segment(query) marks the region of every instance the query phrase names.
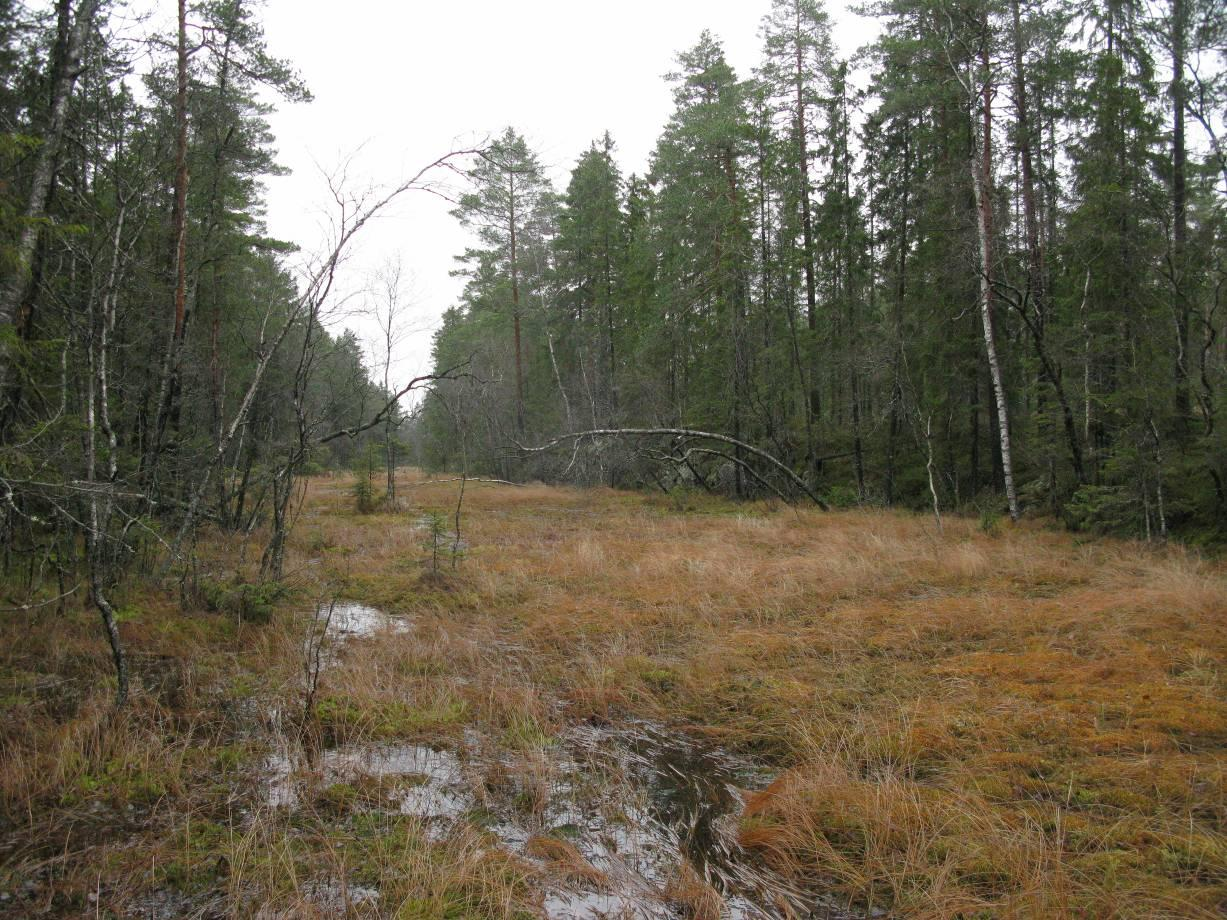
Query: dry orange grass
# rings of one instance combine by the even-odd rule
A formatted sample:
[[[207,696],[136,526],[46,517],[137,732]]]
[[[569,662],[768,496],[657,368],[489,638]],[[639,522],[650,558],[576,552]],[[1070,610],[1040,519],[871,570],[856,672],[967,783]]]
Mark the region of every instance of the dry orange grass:
[[[666,883],[663,894],[674,906],[681,916],[689,920],[722,920],[725,914],[724,901],[718,891],[687,862],[683,861],[676,872]]]
[[[442,587],[421,578],[422,536],[408,526],[419,508],[450,509],[456,498],[455,484],[428,485],[415,477],[402,492],[412,509],[364,518],[350,514],[342,483],[313,482],[310,519],[297,540],[317,532],[348,555],[327,563],[358,597],[415,614],[478,653],[438,650],[450,680],[461,678],[476,717],[505,722],[522,709],[548,734],[561,717],[544,703],[563,698],[567,720],[632,713],[669,719],[766,757],[781,768],[778,786],[754,800],[744,819],[743,840],[788,874],[838,885],[857,901],[917,916],[1216,916],[1227,907],[1227,706],[1222,678],[1227,652],[1227,580],[1223,566],[1187,550],[1109,541],[1085,542],[1032,521],[988,535],[970,521],[951,519],[939,537],[928,518],[878,511],[825,513],[706,502],[679,514],[668,498],[597,490],[469,485],[462,524],[470,549]]]
[[[606,874],[595,868],[572,843],[558,838],[544,835],[536,835],[527,840],[526,851],[528,855],[546,861],[554,871],[564,878],[600,888],[606,881]]]
[[[356,835],[327,816],[265,815],[237,830],[232,812],[261,748],[250,713],[268,704],[302,708],[301,647],[307,609],[333,596],[365,602],[410,619],[412,631],[349,644],[322,677],[308,727],[324,741],[451,740],[470,727],[501,748],[506,774],[475,781],[514,788],[530,810],[549,792],[551,739],[569,722],[640,715],[669,721],[756,756],[776,770],[777,782],[748,803],[740,838],[787,876],[834,887],[854,902],[917,917],[1212,917],[1227,909],[1227,569],[1182,548],[1082,541],[1033,521],[986,535],[972,522],[950,518],[941,537],[928,518],[876,511],[825,513],[695,499],[684,509],[668,497],[611,491],[469,484],[462,519],[463,557],[431,571],[420,516],[453,510],[458,486],[404,476],[401,510],[356,515],[345,478],[313,479],[287,561],[289,595],[268,627],[178,607],[171,596],[137,585],[121,602],[138,684],[130,713],[116,723],[107,711],[107,667],[96,623],[87,610],[0,621],[0,836],[0,889],[35,878],[40,912],[77,916],[93,902],[122,913],[134,892],[206,878],[224,886],[224,903],[234,914],[307,915],[311,873],[365,874],[389,886],[384,908],[430,917],[465,903],[479,916],[509,916],[526,908],[529,868],[493,857],[473,834],[431,845],[406,822]],[[201,542],[200,567],[217,575],[259,564],[260,533],[241,545],[222,537]],[[672,892],[697,917],[718,903],[681,873]],[[586,871],[571,855],[540,842],[544,870],[565,877]]]
[[[226,915],[271,917],[380,916],[434,917],[470,910],[475,917],[523,917],[540,899],[534,866],[491,848],[485,834],[466,825],[439,841],[411,816],[365,813],[363,795],[349,805],[349,790],[318,789],[293,811],[270,807],[257,776],[269,752],[296,751],[307,741],[424,738],[445,742],[467,716],[468,704],[434,662],[439,655],[475,670],[489,665],[488,653],[427,623],[412,644],[357,641],[321,679],[314,710],[304,721],[303,644],[316,602],[337,596],[335,586],[318,561],[333,552],[347,560],[346,549],[300,543],[287,569],[287,593],[271,623],[260,625],[206,609],[198,591],[182,610],[176,592],[134,579],[115,595],[134,685],[128,707],[117,715],[112,706],[114,683],[95,613],[75,599],[61,615],[52,607],[0,619],[0,917],[33,917]],[[215,583],[254,578],[263,534],[241,539],[222,534],[200,541],[197,573]],[[418,576],[419,542],[406,537],[402,561]],[[379,889],[379,909],[350,887]],[[381,564],[397,562],[394,540]]]

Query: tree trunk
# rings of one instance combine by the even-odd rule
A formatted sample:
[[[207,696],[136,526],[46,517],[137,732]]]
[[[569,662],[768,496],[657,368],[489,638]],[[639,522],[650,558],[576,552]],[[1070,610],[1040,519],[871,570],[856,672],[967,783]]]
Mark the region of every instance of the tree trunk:
[[[1064,430],[1076,479],[1079,484],[1085,482],[1085,472],[1073,414],[1059,374],[1049,357],[1044,341],[1048,312],[1048,298],[1045,256],[1038,212],[1032,146],[1032,136],[1024,60],[1020,0],[1012,0],[1014,77],[1014,84],[1019,156],[1021,163],[1021,187],[1027,250],[1027,294],[1034,303],[1035,321],[1029,320],[1026,299],[1020,304],[1020,310],[1032,336],[1045,377],[1056,393],[1061,411]]]
[[[1072,407],[1059,374],[1049,355],[1043,339],[1043,335],[1038,326],[1027,314],[1025,302],[1019,305],[1018,310],[1032,337],[1041,365],[1042,376],[1053,386],[1062,414],[1063,425],[1074,471],[1079,485],[1086,481],[1083,458]]]
[[[1190,378],[1188,364],[1188,354],[1191,311],[1184,284],[1188,222],[1187,212],[1185,114],[1187,95],[1184,76],[1187,30],[1186,0],[1171,0],[1171,21],[1172,79],[1170,89],[1173,118],[1172,153],[1172,198],[1173,226],[1171,264],[1172,291],[1177,330],[1177,370],[1176,407],[1177,423],[1181,432],[1187,428],[1190,404]]]
[[[1012,0],[1014,55],[1014,82],[1019,156],[1021,163],[1022,198],[1028,261],[1027,277],[1030,296],[1034,302],[1037,316],[1037,326],[1042,336],[1047,316],[1047,297],[1043,250],[1036,202],[1031,130],[1023,53],[1023,44],[1019,0]]]
[[[616,414],[618,406],[616,364],[614,309],[613,271],[611,250],[612,244],[606,228],[604,241],[605,323],[607,340],[608,372],[608,407],[610,420]]]
[[[728,301],[730,324],[732,391],[732,422],[735,439],[740,442],[742,435],[742,416],[747,386],[743,334],[744,318],[742,314],[744,298],[740,263],[729,264],[725,261],[726,249],[721,245],[716,252],[716,266],[724,296]],[[739,212],[739,192],[734,155],[730,147],[722,149],[722,164],[732,220],[736,220]],[[739,498],[745,496],[741,448],[734,444],[736,462],[734,466],[736,494]],[[738,258],[735,252],[731,258]]]
[[[111,318],[108,308],[116,278],[118,258],[124,213],[121,208],[117,225],[110,282],[102,294],[102,316],[96,315],[96,303],[91,299],[86,337],[87,367],[85,416],[85,481],[88,506],[88,521],[85,528],[86,566],[88,574],[90,598],[99,613],[111,652],[117,680],[116,707],[123,707],[129,692],[128,670],[113,608],[107,596],[106,585],[112,575],[109,526],[114,499],[113,490],[116,468],[114,434],[109,421],[107,367],[108,335]],[[104,481],[99,481],[97,440],[100,431],[107,437],[108,473]]]
[[[75,19],[67,27],[63,44],[63,55],[55,70],[47,123],[35,158],[30,189],[22,215],[21,229],[13,254],[14,270],[0,290],[0,339],[7,338],[6,331],[15,325],[22,302],[26,297],[31,278],[31,268],[40,230],[50,195],[57,162],[68,120],[68,104],[77,79],[83,68],[81,57],[98,5],[98,0],[81,0]],[[8,387],[12,355],[4,353],[12,344],[1,344],[0,349],[0,402]],[[62,15],[67,15],[69,7],[67,1],[62,8]]]
[[[800,179],[799,193],[801,208],[803,247],[803,264],[805,279],[807,325],[811,335],[808,351],[808,363],[809,391],[806,398],[806,428],[810,438],[807,450],[811,473],[817,473],[817,446],[814,440],[814,432],[820,412],[820,400],[817,379],[817,334],[815,258],[812,218],[809,196],[810,185],[808,163],[809,156],[806,127],[806,107],[804,95],[804,64],[801,37],[801,6],[798,2],[794,6],[795,80],[795,128],[797,136],[797,154]]]
[[[1007,398],[996,347],[993,319],[992,269],[993,265],[992,242],[993,227],[992,204],[992,115],[991,104],[993,89],[987,50],[982,51],[982,63],[985,71],[982,95],[982,124],[979,150],[973,149],[971,160],[972,181],[978,218],[977,222],[981,267],[980,290],[980,307],[986,355],[994,392],[1002,474],[1011,519],[1017,520],[1019,513],[1013,473]]]
[[[157,465],[157,455],[162,451],[167,425],[174,412],[178,386],[180,352],[186,328],[187,272],[186,266],[187,244],[187,189],[188,183],[187,152],[188,128],[187,117],[188,57],[186,41],[186,0],[178,0],[177,81],[175,105],[176,136],[174,194],[172,212],[172,230],[174,277],[173,319],[170,336],[162,364],[156,420],[147,466],[152,470]]]
[[[893,354],[892,361],[893,378],[889,421],[885,486],[885,498],[887,506],[893,504],[895,499],[896,446],[901,429],[904,363],[903,325],[904,307],[907,291],[907,270],[909,203],[911,172],[911,150],[909,126],[905,123],[903,141],[903,157],[902,194],[898,246],[898,259],[895,298],[892,311]]]
[[[514,171],[509,171],[509,214],[510,264],[512,288],[512,305],[514,332],[516,403],[516,417],[517,431],[523,433],[525,425],[521,333],[521,319],[517,251],[517,242],[515,176]]]
[[[188,174],[187,159],[187,140],[188,136],[187,109],[188,60],[186,44],[186,0],[178,0],[177,90],[175,104],[176,134],[174,204],[172,219],[172,231],[175,243],[174,340],[176,349],[183,337],[186,311],[186,277],[187,225],[186,218]]]

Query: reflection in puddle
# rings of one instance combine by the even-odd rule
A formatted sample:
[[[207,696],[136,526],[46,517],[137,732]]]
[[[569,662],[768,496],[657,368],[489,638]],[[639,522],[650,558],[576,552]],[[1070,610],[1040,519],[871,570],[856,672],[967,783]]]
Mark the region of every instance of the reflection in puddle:
[[[791,887],[745,852],[735,841],[736,825],[743,805],[740,790],[765,786],[771,777],[721,750],[704,748],[677,733],[649,723],[636,723],[616,729],[578,728],[567,739],[580,763],[579,776],[593,788],[589,800],[572,800],[558,817],[567,821],[561,829],[575,833],[577,848],[608,880],[598,891],[552,892],[546,901],[547,915],[558,920],[594,920],[609,917],[661,920],[678,917],[678,897],[704,899],[729,920],[787,917],[834,918],[851,917],[820,896]]]
[[[459,759],[452,752],[435,750],[426,745],[347,745],[323,751],[312,765],[304,762],[297,765],[286,755],[273,755],[266,759],[264,793],[265,803],[274,807],[294,808],[299,806],[307,779],[322,788],[341,783],[354,783],[361,780],[372,781],[380,792],[382,802],[403,813],[430,819],[457,819],[471,806],[471,798],[464,793],[462,768]]]
[[[857,916],[837,907],[829,897],[790,885],[736,843],[737,823],[743,807],[742,791],[766,787],[773,777],[752,764],[651,722],[630,722],[611,729],[582,725],[535,750],[513,754],[468,733],[460,755],[421,744],[352,744],[329,749],[307,760],[278,755],[267,759],[263,792],[266,805],[294,810],[312,804],[308,796],[343,795],[346,806],[412,815],[423,820],[433,837],[441,838],[460,820],[480,823],[498,844],[546,866],[552,882],[542,906],[551,920],[674,920],[682,914],[734,920],[792,919],[845,920]],[[351,638],[410,630],[411,622],[361,604],[337,602],[323,633],[339,646]],[[316,622],[322,626],[329,608],[323,607]]]
[[[357,638],[368,638],[382,634],[410,632],[413,625],[410,618],[392,616],[374,607],[355,602],[335,601],[316,605],[311,625],[303,645],[303,651],[308,664],[308,671],[325,669],[337,663],[339,650],[347,641]]]
[[[853,917],[820,894],[791,887],[736,844],[736,825],[742,806],[740,789],[762,787],[770,777],[725,752],[707,748],[646,722],[613,729],[578,727],[531,759],[457,754],[417,744],[348,745],[325,751],[299,773],[285,756],[268,759],[264,800],[270,805],[297,809],[310,787],[318,791],[340,782],[379,791],[365,806],[417,816],[440,838],[459,820],[478,820],[499,844],[547,866],[559,881],[544,894],[544,912],[552,920],[676,920],[681,900],[706,897],[727,920],[761,920],[790,917],[836,920]],[[526,789],[542,786],[539,808],[525,808]],[[469,751],[480,749],[480,739],[469,736]],[[547,775],[532,776],[543,765]]]
[[[337,601],[333,606],[327,629],[328,637],[336,639],[342,639],[371,636],[385,631],[396,632],[407,632],[411,626],[406,619],[392,616],[376,608],[357,603]],[[318,615],[320,619],[328,616],[327,607],[321,609]]]
[[[366,906],[373,908],[378,904],[380,893],[374,888],[326,879],[311,879],[302,884],[302,893],[314,906],[326,916],[348,916],[352,910]]]

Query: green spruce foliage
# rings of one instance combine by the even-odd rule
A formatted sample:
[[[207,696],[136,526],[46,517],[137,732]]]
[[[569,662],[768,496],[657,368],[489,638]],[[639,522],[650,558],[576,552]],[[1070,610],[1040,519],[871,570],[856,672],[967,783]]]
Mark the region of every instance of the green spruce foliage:
[[[482,377],[440,386],[418,429],[428,464],[455,465],[462,435],[447,400],[473,406],[464,430],[471,465],[491,472],[754,495],[768,490],[745,469],[740,449],[715,452],[683,437],[586,437],[552,454],[525,454],[515,447],[573,431],[627,428],[699,429],[728,435],[773,454],[829,499],[930,508],[929,459],[940,506],[1003,512],[1007,468],[1024,512],[1057,515],[1072,527],[1158,538],[1173,533],[1217,542],[1227,535],[1227,435],[1220,415],[1227,393],[1224,237],[1227,232],[1227,160],[1223,156],[1224,25],[1213,4],[1180,0],[1158,6],[981,0],[956,6],[931,0],[882,0],[869,10],[883,22],[881,38],[851,61],[833,53],[827,13],[816,0],[775,0],[763,21],[763,63],[749,80],[734,73],[717,38],[704,32],[668,77],[675,103],[644,176],[622,177],[608,134],[582,152],[559,199],[552,198],[530,151],[515,147],[536,204],[524,217],[525,258],[509,264],[505,213],[464,257],[469,286],[435,337],[439,368],[471,352],[483,361]],[[477,168],[474,196],[489,196],[491,165]],[[513,314],[524,320],[514,354],[506,327]],[[986,350],[985,299],[996,368]],[[492,150],[523,143],[510,131]],[[1009,417],[1009,455],[999,421]]]

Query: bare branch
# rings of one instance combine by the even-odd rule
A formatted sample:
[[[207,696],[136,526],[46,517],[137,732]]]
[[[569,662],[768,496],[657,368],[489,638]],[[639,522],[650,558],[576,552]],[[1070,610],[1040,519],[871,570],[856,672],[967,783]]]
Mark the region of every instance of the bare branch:
[[[344,436],[351,438],[378,425],[395,406],[401,398],[410,392],[427,384],[443,380],[454,380],[466,375],[458,375],[456,372],[470,363],[466,361],[439,373],[422,375],[414,378],[405,386],[391,397],[379,411],[366,423],[336,430],[318,439],[320,445]]]
[[[538,453],[547,451],[566,441],[573,441],[587,437],[639,437],[668,436],[714,440],[736,446],[765,461],[785,475],[821,509],[829,510],[827,504],[815,494],[795,472],[778,459],[762,450],[728,435],[691,429],[677,428],[619,428],[615,429],[594,429],[560,435],[539,446],[526,446],[513,441],[519,450],[529,453]]]

